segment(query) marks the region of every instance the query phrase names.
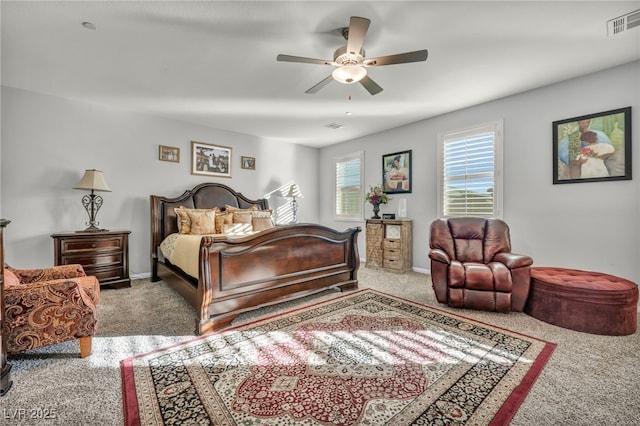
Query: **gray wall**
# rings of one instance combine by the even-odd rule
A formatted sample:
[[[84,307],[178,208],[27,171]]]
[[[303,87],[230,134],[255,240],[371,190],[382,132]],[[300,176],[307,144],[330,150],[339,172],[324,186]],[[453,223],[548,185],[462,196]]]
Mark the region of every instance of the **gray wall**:
[[[564,266],[609,272],[640,283],[640,218],[639,148],[633,148],[634,180],[622,181],[552,185],[552,121],[628,106],[633,106],[633,135],[640,136],[640,61],[535,90],[319,150],[293,145],[275,145],[257,138],[128,112],[109,110],[95,106],[9,88],[2,87],[2,122],[0,216],[13,221],[5,233],[6,261],[17,266],[48,266],[53,262],[52,232],[83,229],[87,216],[79,201],[84,192],[72,189],[86,168],[102,169],[113,192],[103,194],[105,203],[97,218],[103,227],[131,229],[131,273],[148,274],[149,230],[149,194],[178,195],[187,188],[207,180],[223,182],[252,198],[260,197],[289,182],[297,181],[306,197],[300,201],[300,221],[317,222],[339,229],[364,226],[364,222],[335,222],[332,217],[333,156],[360,150],[365,150],[365,185],[381,183],[381,155],[408,149],[413,150],[413,193],[395,197],[381,212],[396,212],[398,199],[406,197],[408,217],[414,220],[414,268],[428,272],[428,226],[436,216],[436,133],[503,118],[504,122],[504,218],[511,225],[513,250],[532,255],[536,265]],[[217,179],[190,175],[190,140],[233,147],[232,179]],[[182,159],[179,164],[158,161],[158,144],[180,147]],[[257,171],[239,169],[240,155],[256,156]],[[359,238],[360,257],[365,256],[364,233]],[[270,201],[274,208],[287,202],[279,196]],[[371,216],[371,206],[365,206],[365,217]]]
[[[130,229],[130,271],[135,276],[149,273],[149,250],[150,232],[149,195],[179,196],[186,189],[206,181],[215,181],[228,185],[250,198],[259,198],[292,181],[298,184],[305,197],[300,201],[298,214],[301,221],[318,222],[317,198],[313,196],[318,186],[318,149],[289,144],[273,144],[248,135],[234,133],[123,111],[110,110],[92,105],[6,87],[2,87],[1,217],[13,221],[5,231],[6,262],[17,267],[44,267],[53,265],[53,244],[50,233],[85,229],[88,218],[80,199],[88,192],[71,189],[80,181],[85,169],[95,168],[103,171],[111,192],[100,193],[105,202],[97,217],[101,226],[111,229]],[[232,147],[232,178],[215,178],[191,174],[191,140]],[[181,163],[158,161],[159,144],[180,148]],[[256,171],[239,168],[242,155],[256,157]],[[270,207],[288,206],[288,200],[276,194],[270,198]]]
[[[381,183],[381,155],[411,149],[413,153],[413,192],[402,196],[396,194],[388,205],[381,207],[382,212],[396,213],[398,198],[407,198],[407,212],[414,225],[413,264],[419,270],[428,270],[428,231],[430,223],[437,217],[436,194],[437,133],[500,119],[504,119],[504,218],[510,225],[514,251],[531,255],[536,265],[571,267],[607,272],[640,282],[640,168],[638,143],[633,144],[633,180],[552,185],[552,121],[631,106],[633,142],[640,140],[640,61],[626,65],[502,99],[402,127],[322,149],[320,155],[320,170],[332,171],[333,156],[360,150],[365,150],[365,186]],[[321,222],[337,228],[356,225],[364,227],[364,222],[335,222],[332,218],[331,202],[333,179],[322,179],[320,183]],[[365,257],[364,231],[359,239],[360,256]],[[372,215],[371,205],[365,205],[365,218]]]

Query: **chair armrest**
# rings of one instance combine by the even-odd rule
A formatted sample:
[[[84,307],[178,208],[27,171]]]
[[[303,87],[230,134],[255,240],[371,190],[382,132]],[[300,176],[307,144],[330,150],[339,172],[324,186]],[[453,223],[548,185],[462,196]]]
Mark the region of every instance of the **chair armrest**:
[[[513,253],[502,252],[495,255],[493,261],[503,263],[507,268],[512,269],[529,266],[533,264],[533,260],[530,256]]]
[[[36,269],[18,269],[7,267],[10,270],[16,275],[22,284],[32,283],[36,282],[78,278],[86,276],[86,274],[83,268],[80,264],[71,264],[67,265],[61,265],[48,268]]]
[[[25,295],[29,298],[37,297],[43,300],[47,300],[55,305],[61,304],[63,300],[65,304],[70,302],[77,305],[86,305],[95,308],[97,303],[92,296],[88,294],[86,289],[76,280],[72,279],[58,279],[60,280],[45,281],[26,283],[22,285],[9,288],[5,288],[5,302],[8,308],[15,299]]]
[[[429,254],[429,258],[432,260],[440,262],[446,264],[450,264],[451,260],[447,254],[446,253],[446,252],[440,249],[430,249]]]

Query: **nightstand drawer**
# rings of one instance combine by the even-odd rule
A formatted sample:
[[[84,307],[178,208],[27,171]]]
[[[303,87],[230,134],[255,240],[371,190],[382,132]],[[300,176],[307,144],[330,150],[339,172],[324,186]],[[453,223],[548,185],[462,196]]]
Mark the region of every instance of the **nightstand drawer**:
[[[96,276],[97,279],[102,282],[105,281],[121,279],[124,275],[123,268],[121,267],[101,268],[97,268],[88,266],[84,268],[86,274]]]
[[[389,269],[400,270],[402,265],[402,264],[401,260],[397,259],[384,259],[383,265],[384,267]]]
[[[388,259],[399,260],[402,258],[402,254],[401,250],[397,249],[387,249],[385,250],[384,251],[384,260]]]
[[[383,248],[386,249],[400,249],[401,247],[401,241],[397,239],[384,239],[383,244]]]
[[[94,255],[89,254],[83,255],[62,255],[62,264],[80,264],[87,267],[94,266],[94,267],[101,266],[118,265],[122,264],[123,255],[120,251],[116,253],[110,253]]]
[[[83,252],[90,251],[92,252],[100,250],[122,250],[123,246],[123,239],[118,237],[108,238],[90,240],[84,239],[70,239],[61,241],[62,249],[63,253],[70,254],[76,252]]]

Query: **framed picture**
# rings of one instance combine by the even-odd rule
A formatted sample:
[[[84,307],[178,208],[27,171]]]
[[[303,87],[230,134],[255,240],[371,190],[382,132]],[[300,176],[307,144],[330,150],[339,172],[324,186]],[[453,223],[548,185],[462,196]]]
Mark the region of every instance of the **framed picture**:
[[[553,122],[553,184],[617,180],[630,180],[632,167],[631,152],[631,107],[622,108]]]
[[[382,158],[382,168],[384,188],[385,193],[412,193],[411,172],[411,158],[412,150],[406,151],[383,155]]]
[[[244,169],[255,170],[255,157],[241,156],[241,168]]]
[[[232,148],[192,141],[192,169],[191,173],[197,175],[201,175],[223,177],[231,177],[231,164]]]
[[[172,147],[160,145],[159,148],[159,160],[164,161],[175,162],[180,163],[180,149],[176,147]]]

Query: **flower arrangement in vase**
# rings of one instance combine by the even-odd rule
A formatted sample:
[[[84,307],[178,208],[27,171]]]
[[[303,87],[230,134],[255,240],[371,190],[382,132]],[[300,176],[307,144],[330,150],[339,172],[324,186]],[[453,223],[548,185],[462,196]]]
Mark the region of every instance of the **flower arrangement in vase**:
[[[377,185],[373,186],[370,186],[370,190],[366,194],[364,200],[372,204],[373,208],[374,215],[371,219],[380,219],[379,214],[378,216],[380,204],[387,204],[390,199],[391,199],[388,195],[384,193],[382,185]]]

